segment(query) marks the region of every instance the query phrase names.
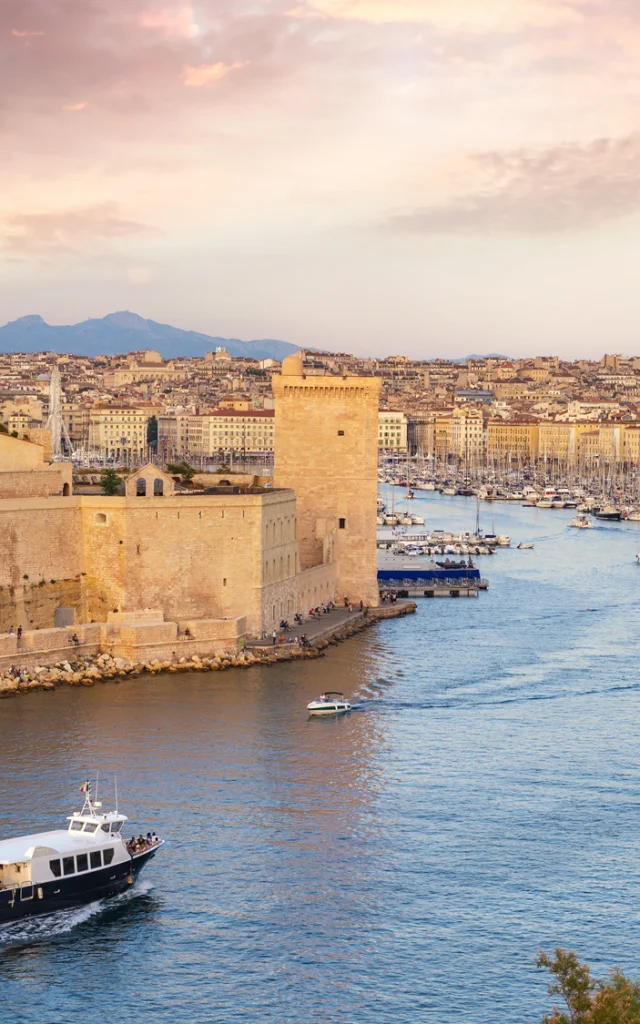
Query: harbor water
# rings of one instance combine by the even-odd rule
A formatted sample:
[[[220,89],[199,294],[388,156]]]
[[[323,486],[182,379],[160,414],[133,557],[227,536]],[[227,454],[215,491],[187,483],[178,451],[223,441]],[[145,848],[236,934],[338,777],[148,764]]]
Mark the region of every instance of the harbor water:
[[[534,969],[537,950],[558,945],[573,948],[601,974],[613,965],[640,976],[638,909],[640,905],[640,565],[640,523],[600,523],[586,532],[568,528],[575,511],[520,508],[518,504],[495,507],[495,532],[510,534],[513,546],[480,563],[491,589],[473,601],[420,601],[417,615],[377,625],[314,662],[213,674],[168,676],[25,696],[0,703],[0,838],[56,827],[80,803],[79,784],[97,772],[105,805],[117,772],[121,810],[133,818],[126,835],[155,828],[167,843],[125,897],[0,929],[0,1019],[6,1024],[68,1024],[96,1014],[107,1024],[132,1017],[156,1024],[495,1024],[528,1024],[548,1008],[545,977]],[[412,507],[430,528],[474,529],[476,500],[418,493]],[[358,705],[347,718],[307,719],[305,703],[326,689],[341,690]],[[516,551],[518,541],[535,541],[535,550]],[[491,529],[491,511],[484,505],[482,527]]]

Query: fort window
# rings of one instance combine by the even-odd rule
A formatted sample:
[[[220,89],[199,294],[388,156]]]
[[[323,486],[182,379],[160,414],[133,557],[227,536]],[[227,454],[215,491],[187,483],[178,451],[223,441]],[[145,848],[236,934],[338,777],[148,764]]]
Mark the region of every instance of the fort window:
[[[345,529],[346,527],[346,518],[340,518],[339,521],[339,529]]]
[[[146,480],[142,479],[138,479],[136,483],[136,496],[146,496]]]
[[[338,436],[344,436],[345,433],[344,430],[338,430]]]
[[[162,479],[156,478],[154,482],[153,490],[154,496],[163,496],[164,490],[164,483]]]
[[[223,578],[223,586],[226,587],[227,585],[227,578]]]
[[[108,515],[102,512],[94,513],[94,523],[101,525],[108,525]]]
[[[68,483],[63,484],[63,496],[69,496],[70,494],[70,487]]]

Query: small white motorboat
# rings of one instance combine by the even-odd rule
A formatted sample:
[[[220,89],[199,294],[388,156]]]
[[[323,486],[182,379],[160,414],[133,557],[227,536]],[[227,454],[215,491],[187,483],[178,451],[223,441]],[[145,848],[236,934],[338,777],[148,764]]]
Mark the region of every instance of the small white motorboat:
[[[336,692],[327,692],[309,703],[306,707],[310,715],[320,715],[339,714],[351,711],[352,705],[345,698],[343,694]]]
[[[593,528],[593,523],[589,517],[585,514],[580,514],[575,517],[570,521],[570,526],[580,529],[589,529]]]
[[[638,564],[640,564],[640,553],[638,553],[637,555],[636,553],[635,559]]]
[[[530,550],[534,548],[534,543],[531,542],[527,543],[522,543],[522,542],[517,545],[517,549],[524,550]]]

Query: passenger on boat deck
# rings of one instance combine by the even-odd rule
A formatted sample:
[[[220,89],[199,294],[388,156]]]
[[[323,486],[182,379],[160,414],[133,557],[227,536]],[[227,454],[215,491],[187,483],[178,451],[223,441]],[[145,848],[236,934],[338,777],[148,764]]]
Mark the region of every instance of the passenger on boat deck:
[[[187,626],[184,631],[185,640],[186,639],[192,639],[192,635],[190,630]]]

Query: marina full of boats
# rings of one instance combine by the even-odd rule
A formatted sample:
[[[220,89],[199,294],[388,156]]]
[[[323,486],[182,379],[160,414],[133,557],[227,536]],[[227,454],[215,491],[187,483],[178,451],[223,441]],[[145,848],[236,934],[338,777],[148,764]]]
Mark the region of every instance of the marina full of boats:
[[[417,496],[416,492],[425,491],[438,492],[444,495],[475,497],[480,500],[492,503],[503,502],[517,503],[525,507],[534,507],[546,509],[576,509],[578,513],[589,514],[600,520],[617,521],[626,519],[640,522],[640,506],[623,502],[617,497],[589,494],[577,489],[572,492],[567,488],[525,486],[521,489],[506,489],[496,485],[484,485],[476,487],[455,486],[431,481],[411,480],[401,477],[393,478],[383,475],[379,481],[381,485],[408,487],[404,497],[408,502]],[[386,508],[383,502],[379,502],[377,522],[378,526],[419,526],[424,524],[424,519],[409,509],[399,510]]]

